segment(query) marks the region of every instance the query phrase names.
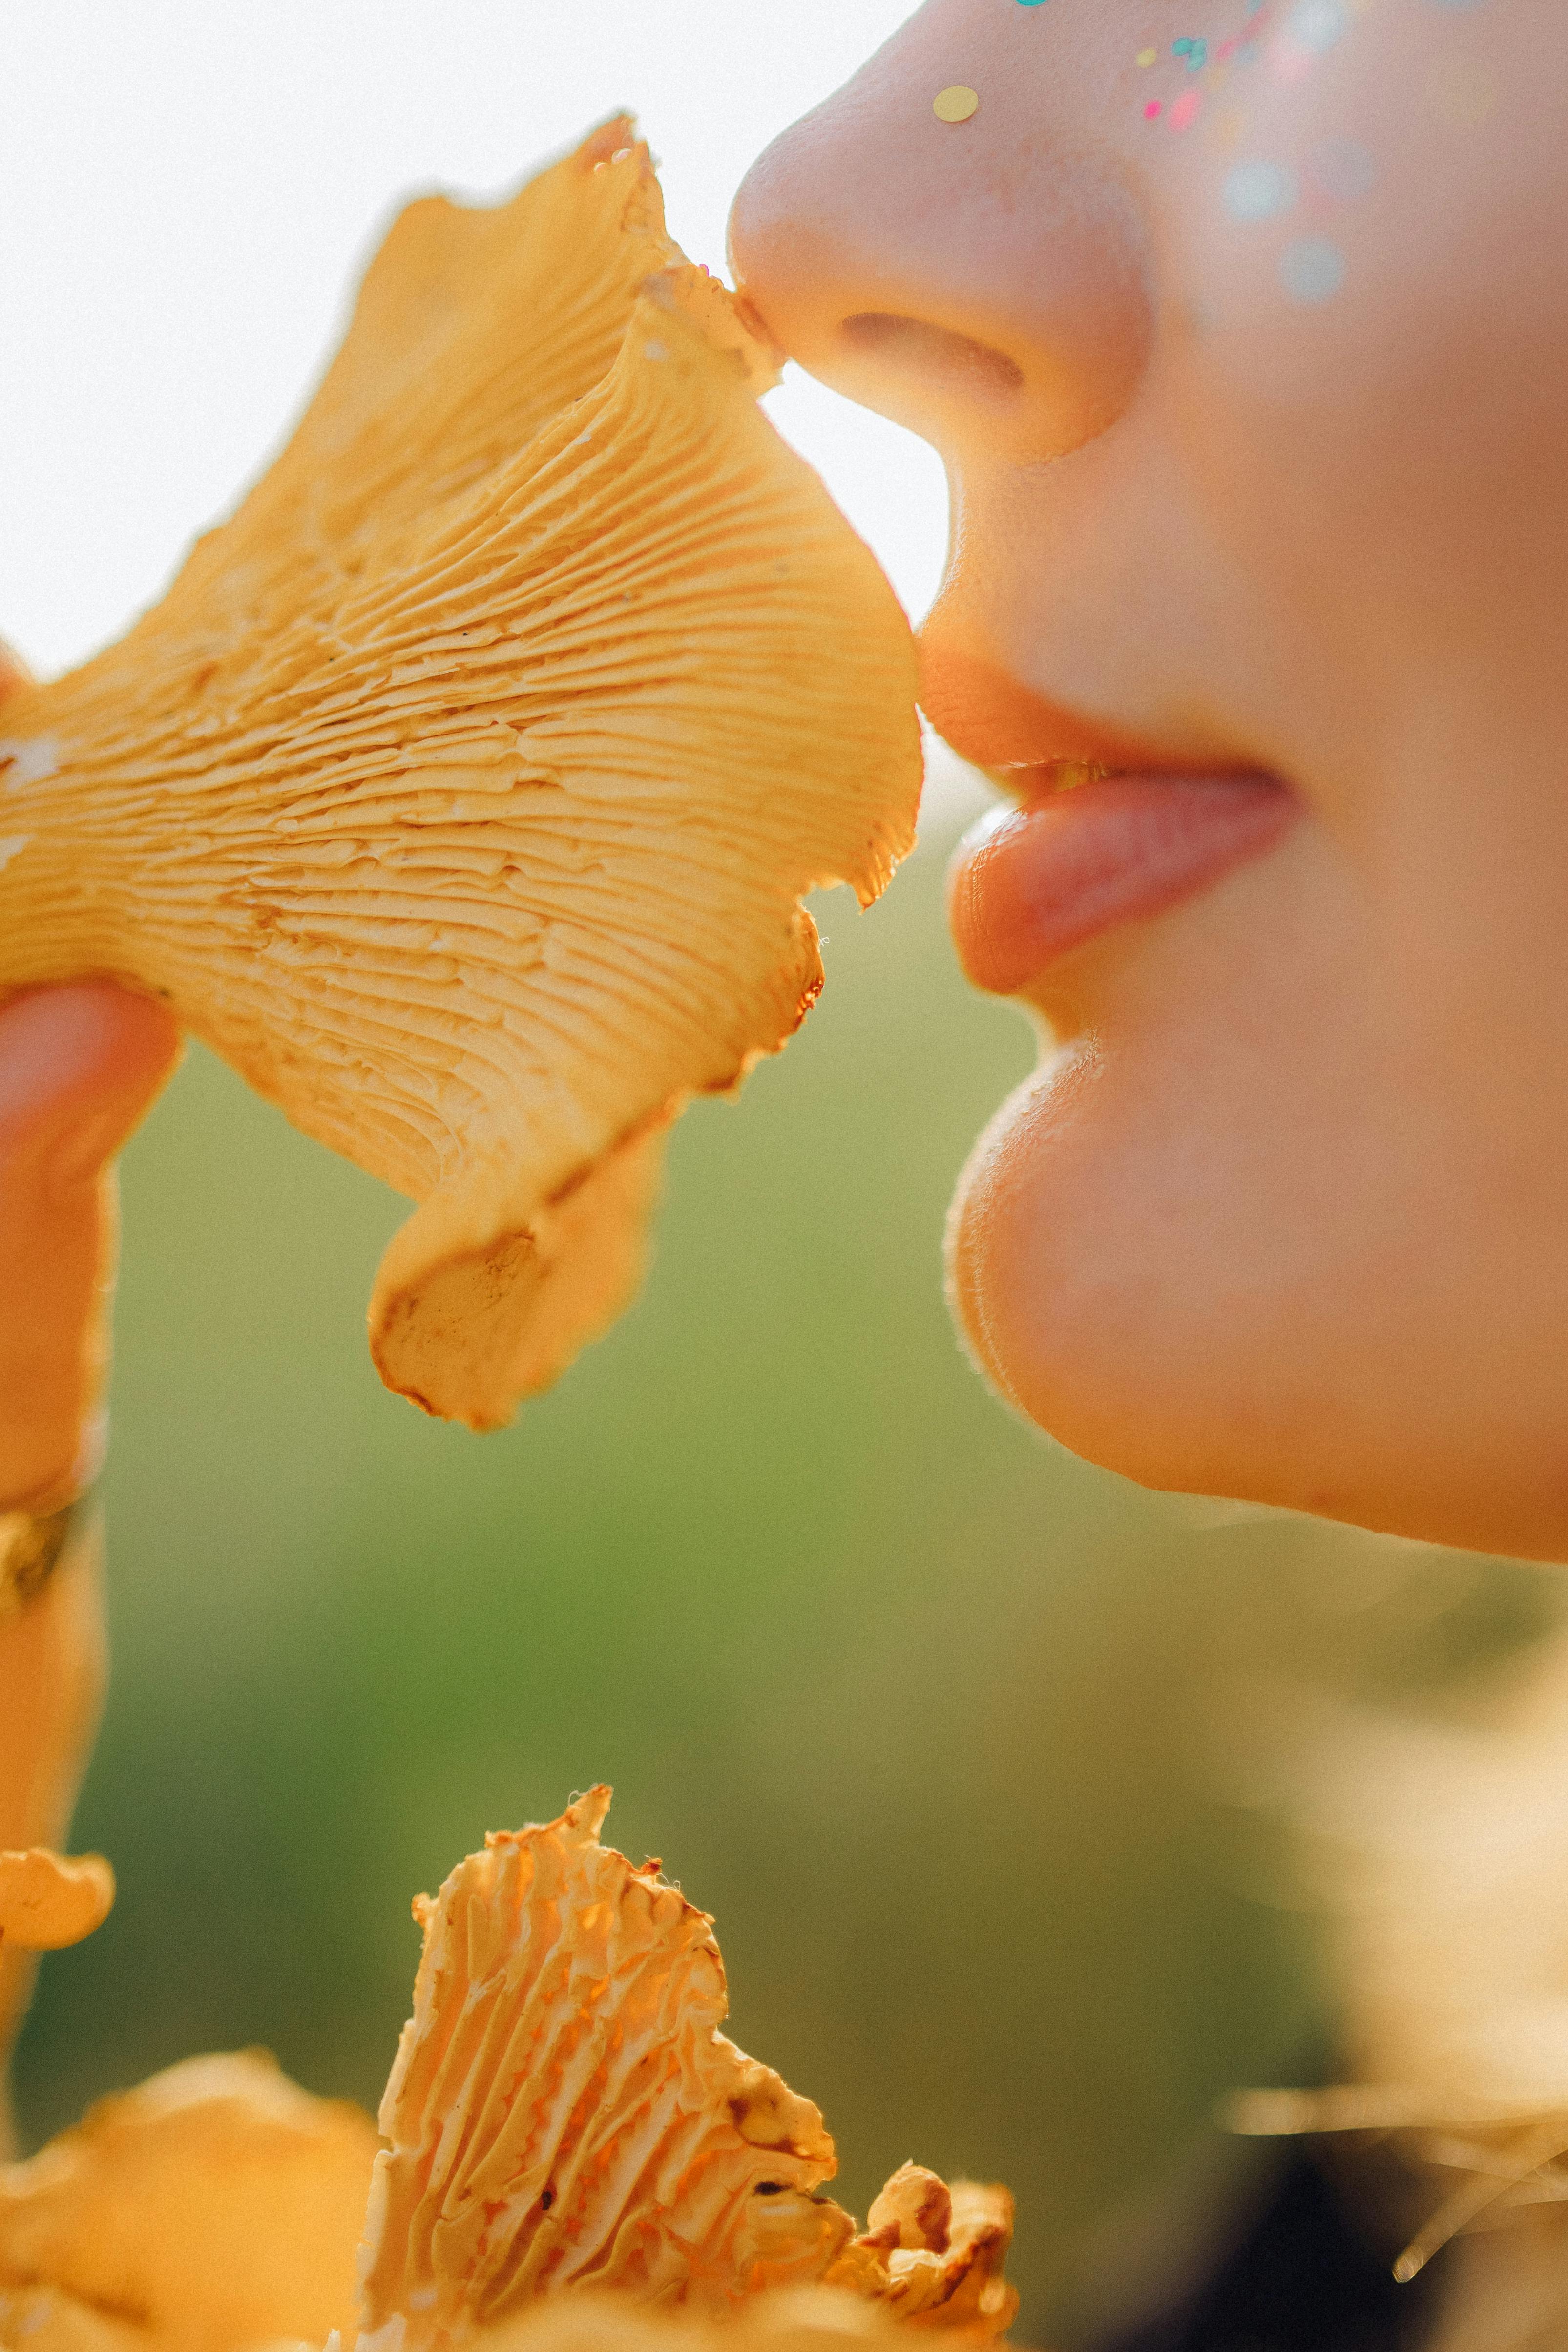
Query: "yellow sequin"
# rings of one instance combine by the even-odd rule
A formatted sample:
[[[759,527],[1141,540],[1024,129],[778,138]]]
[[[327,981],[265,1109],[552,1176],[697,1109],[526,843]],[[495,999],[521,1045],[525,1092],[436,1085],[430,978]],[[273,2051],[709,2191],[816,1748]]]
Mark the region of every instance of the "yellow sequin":
[[[951,85],[938,93],[933,103],[933,111],[940,121],[952,123],[967,121],[976,113],[979,103],[977,93],[973,89],[964,85]]]

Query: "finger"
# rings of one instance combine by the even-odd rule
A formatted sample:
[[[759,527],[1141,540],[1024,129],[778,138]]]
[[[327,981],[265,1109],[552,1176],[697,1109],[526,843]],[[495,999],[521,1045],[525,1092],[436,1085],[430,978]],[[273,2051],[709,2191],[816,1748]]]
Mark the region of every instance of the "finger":
[[[26,993],[0,1007],[0,1507],[45,1507],[71,1494],[103,1367],[106,1301],[112,1275],[113,1202],[105,1170],[173,1067],[180,1042],[174,1024],[161,1005],[103,981]]]
[[[34,683],[31,671],[20,655],[5,640],[0,639],[0,702],[23,687]]]

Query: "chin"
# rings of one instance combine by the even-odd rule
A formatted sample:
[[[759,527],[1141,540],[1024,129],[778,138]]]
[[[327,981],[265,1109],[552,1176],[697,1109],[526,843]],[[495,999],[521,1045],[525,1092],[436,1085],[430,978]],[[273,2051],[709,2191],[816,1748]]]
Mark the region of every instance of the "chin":
[[[1257,1244],[1202,1132],[1162,1143],[1165,1181],[1115,1129],[1115,1069],[1094,1045],[1081,1043],[1057,1054],[1004,1104],[977,1143],[960,1180],[947,1224],[948,1297],[973,1361],[1008,1403],[1080,1458],[1153,1490],[1264,1505],[1437,1545],[1545,1563],[1568,1559],[1568,1422],[1550,1399],[1529,1428],[1516,1424],[1517,1391],[1453,1401],[1454,1349],[1440,1335],[1380,1320],[1367,1265],[1346,1262],[1329,1288],[1309,1272],[1314,1243],[1298,1228]]]
[[[1481,1218],[1470,1170],[1437,1148],[1431,1121],[1366,1017],[1368,967],[1324,893],[1298,893],[1288,876],[1300,859],[1273,860],[1155,923],[1120,934],[1030,994],[1056,1030],[1037,1073],[1003,1105],[971,1153],[948,1221],[952,1308],[977,1367],[1012,1406],[1077,1455],[1149,1488],[1263,1504],[1465,1549],[1543,1560],[1568,1557],[1568,1397],[1553,1315],[1535,1315],[1506,1222]],[[1568,1262],[1555,1281],[1537,1261],[1533,1289],[1568,1296]]]
[[[1185,1213],[1170,1177],[1190,1178],[1204,1152],[1201,1136],[1163,1147],[1153,1185],[1135,1139],[1118,1134],[1118,1065],[1096,1042],[1082,1040],[1051,1054],[1039,1072],[1004,1103],[976,1145],[961,1178],[948,1223],[948,1284],[955,1318],[977,1368],[1015,1409],[1079,1456],[1153,1489],[1323,1509],[1323,1482],[1293,1461],[1281,1427],[1304,1418],[1287,1364],[1217,1296],[1208,1219]],[[1256,1380],[1258,1356],[1272,1360],[1273,1380]]]

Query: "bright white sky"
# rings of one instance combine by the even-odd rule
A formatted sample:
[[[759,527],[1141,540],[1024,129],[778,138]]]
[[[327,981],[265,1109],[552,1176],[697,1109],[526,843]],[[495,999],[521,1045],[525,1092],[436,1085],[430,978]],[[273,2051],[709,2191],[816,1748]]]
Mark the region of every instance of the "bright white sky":
[[[637,110],[662,164],[672,230],[693,257],[721,268],[727,205],[749,160],[774,134],[841,81],[909,11],[901,0],[6,0],[4,124],[0,136],[0,630],[45,674],[70,665],[113,635],[159,590],[193,533],[228,507],[289,420],[336,338],[343,300],[382,226],[402,196],[434,185],[493,194],[622,103]],[[793,372],[769,404],[777,423],[818,467],[917,617],[935,589],[946,536],[945,494],[938,463],[913,436],[851,407]]]

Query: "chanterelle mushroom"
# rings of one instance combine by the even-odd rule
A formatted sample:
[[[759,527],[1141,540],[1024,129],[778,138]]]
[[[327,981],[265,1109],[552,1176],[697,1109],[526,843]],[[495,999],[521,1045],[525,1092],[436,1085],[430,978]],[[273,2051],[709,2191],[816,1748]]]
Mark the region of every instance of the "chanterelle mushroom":
[[[890,2182],[860,2238],[851,2216],[818,2192],[838,2162],[819,2110],[718,2031],[728,2009],[724,1971],[709,1918],[659,1878],[657,1863],[637,1867],[597,1839],[611,1793],[599,1787],[549,1824],[491,1838],[415,1910],[426,1931],[413,2007],[381,2109],[386,2151],[378,2158],[363,2254],[364,2327],[434,2351],[517,2314],[540,2295],[586,2285],[620,2288],[660,2303],[732,2310],[764,2289],[823,2281],[885,2304],[891,2312],[988,2340],[1009,2324],[1017,2300],[1000,2275],[1012,2225],[1007,2191],[963,2183],[951,2194],[935,2175],[907,2166]]]
[[[482,2337],[484,2352],[527,2352],[540,2317],[564,2305],[577,2315],[537,2336],[556,2352],[720,2352],[712,2320],[747,2315],[735,2347],[881,2344],[911,2325],[982,2347],[1006,2330],[1018,2300],[1002,2275],[1013,2214],[1008,2192],[903,2166],[874,2203],[865,2232],[820,2191],[837,2158],[819,2110],[723,2036],[727,1985],[710,1920],[659,1877],[598,1842],[610,1791],[596,1788],[553,1822],[493,1837],[415,1907],[426,1933],[413,2002],[381,2109],[384,2145],[369,2174],[369,2120],[295,2090],[252,2055],[194,2061],[100,2108],[28,2163],[0,2168],[0,2347],[26,2352],[129,2352],[136,2326],[152,2352],[239,2352],[286,2335],[317,2340],[341,2315],[359,2212],[364,2211],[358,2352],[436,2352]],[[647,2305],[689,2316],[681,2336],[646,2325]]]
[[[228,522],[200,541],[164,599],[118,645],[62,680],[8,699],[0,750],[0,990],[109,971],[149,987],[298,1124],[422,1203],[388,1248],[371,1303],[371,1348],[384,1380],[434,1412],[493,1427],[620,1310],[637,1282],[664,1128],[693,1093],[727,1089],[795,1028],[822,981],[805,890],[842,879],[869,902],[910,844],[920,776],[912,640],[877,564],[755,404],[773,365],[726,294],[669,242],[648,156],[620,121],[494,210],[425,199],[404,211],[368,272],[346,341],[284,454]]]
[[[64,1857],[46,1848],[0,1852],[0,1941],[30,1951],[60,1949],[83,1940],[101,1925],[113,1905],[116,1883],[110,1864],[99,1854]]]
[[[0,2168],[0,2346],[48,2352],[233,2352],[287,2337],[320,2339],[351,2318],[354,2293],[353,2237],[371,2174],[376,2138],[369,2118],[350,2104],[313,2098],[290,2083],[265,2053],[252,2052],[190,2060],[91,2108],[81,2123],[26,2162]]]

